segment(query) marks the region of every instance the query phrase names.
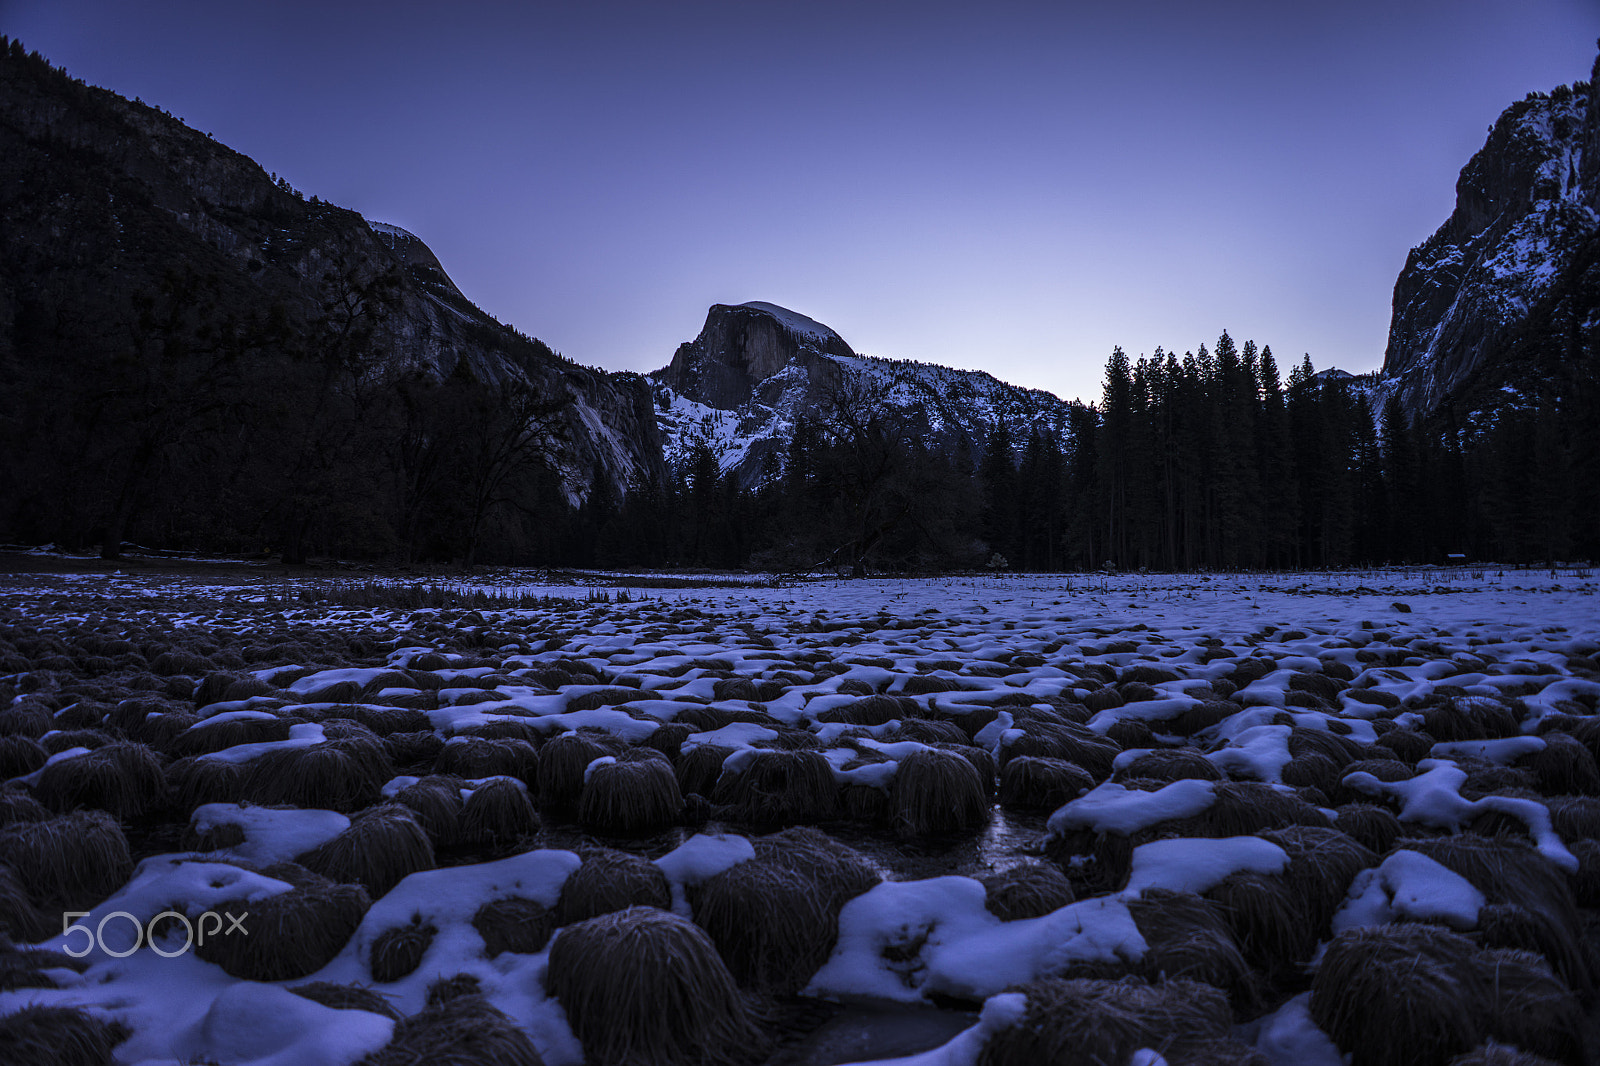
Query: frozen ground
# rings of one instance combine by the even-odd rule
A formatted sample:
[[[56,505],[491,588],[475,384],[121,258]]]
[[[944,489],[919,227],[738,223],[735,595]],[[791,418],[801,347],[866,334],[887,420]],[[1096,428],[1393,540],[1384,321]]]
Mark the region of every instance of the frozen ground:
[[[467,976],[551,1064],[580,1062],[582,1027],[548,991],[549,949],[489,953],[474,915],[506,896],[535,903],[562,928],[564,886],[596,845],[653,860],[671,894],[660,902],[708,927],[736,973],[746,961],[705,912],[708,887],[740,863],[765,862],[749,842],[787,824],[817,824],[886,880],[834,905],[837,942],[785,989],[742,975],[747,991],[777,997],[774,1062],[816,1064],[925,1050],[918,1062],[956,1066],[1019,1025],[1027,1002],[1008,992],[1052,975],[1095,980],[1172,975],[1168,900],[1201,898],[1225,928],[1203,974],[1230,1002],[1216,1035],[1240,1061],[1334,1063],[1340,1054],[1313,1016],[1360,1062],[1370,1039],[1316,982],[1315,960],[1366,931],[1420,922],[1464,936],[1473,952],[1540,946],[1572,1019],[1593,993],[1593,962],[1560,957],[1547,941],[1582,941],[1600,847],[1600,778],[1590,721],[1600,694],[1600,603],[1589,571],[1412,570],[1300,575],[997,576],[811,583],[786,587],[661,588],[606,574],[590,587],[527,583],[511,571],[451,591],[488,593],[478,608],[350,606],[403,600],[401,581],[335,584],[224,569],[184,575],[130,571],[0,575],[0,736],[12,793],[33,793],[48,811],[0,813],[0,854],[29,899],[59,932],[59,900],[15,840],[18,825],[78,806],[117,809],[138,870],[78,909],[148,918],[173,907],[195,915],[249,889],[251,900],[300,891],[265,868],[326,853],[410,784],[446,772],[468,800],[495,778],[510,778],[539,810],[514,838],[467,841],[428,824],[429,847],[380,884],[366,873],[371,902],[325,960],[286,979],[246,980],[255,964],[98,947],[80,962],[14,952],[1,973],[0,1016],[34,1003],[79,1008],[129,1026],[121,1061],[350,1062],[407,1038],[392,1017],[333,1009],[281,991],[315,981],[377,989],[403,1017],[422,1017],[440,980]],[[321,810],[250,772],[321,751],[357,752],[385,777]],[[592,802],[637,754],[669,763],[678,782],[667,811],[621,829]],[[162,782],[136,804],[115,788],[63,787],[73,761],[129,739],[151,751]],[[1540,907],[1511,897],[1528,886],[1435,847],[1465,831],[1492,835],[1497,865],[1536,871],[1560,898]],[[802,756],[823,773],[827,797],[751,799],[759,768]],[[996,875],[1045,867],[1071,890],[1050,905],[1006,912]],[[387,981],[374,972],[376,941],[407,925],[434,929],[413,969]],[[1594,1040],[1576,1020],[1521,1039],[1558,1061],[1588,1061]],[[553,789],[555,737],[600,738],[569,796]],[[196,760],[241,766],[243,780],[198,795]],[[1488,1021],[1435,1042],[1513,1041],[1515,1026]],[[1508,942],[1506,908],[1527,906],[1525,937]]]

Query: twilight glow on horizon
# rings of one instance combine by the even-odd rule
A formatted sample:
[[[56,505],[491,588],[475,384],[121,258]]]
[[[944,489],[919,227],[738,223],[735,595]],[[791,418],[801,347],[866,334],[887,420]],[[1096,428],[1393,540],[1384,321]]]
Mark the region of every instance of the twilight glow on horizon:
[[[1333,6],[1274,2],[906,3],[406,2],[0,0],[0,29],[83,80],[162,107],[314,195],[417,233],[474,303],[579,362],[612,370],[654,370],[697,333],[709,304],[769,300],[829,324],[861,353],[985,370],[1006,381],[1094,401],[1113,344],[1132,355],[1211,344],[1221,330],[1271,346],[1285,372],[1307,352],[1319,369],[1376,370],[1384,357],[1393,283],[1409,251],[1449,217],[1456,177],[1502,109],[1531,92],[1587,78],[1600,31],[1600,0],[1357,0]]]

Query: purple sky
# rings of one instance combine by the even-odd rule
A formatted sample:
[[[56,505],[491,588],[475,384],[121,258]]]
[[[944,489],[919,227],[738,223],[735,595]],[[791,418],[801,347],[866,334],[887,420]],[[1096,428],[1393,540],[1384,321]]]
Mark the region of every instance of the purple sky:
[[[1600,0],[1450,0],[1070,3],[788,2],[338,3],[145,0],[0,0],[0,28],[85,80],[163,107],[313,194],[417,232],[473,301],[580,362],[612,369],[654,370],[699,329],[708,305],[766,299],[833,325],[859,352],[985,369],[1008,381],[1094,400],[1113,343],[1135,354],[1212,342],[1221,330],[1271,345],[1285,369],[1307,351],[1319,367],[1374,370],[1383,359],[1393,282],[1409,251],[1449,216],[1455,178],[1500,110],[1528,92],[1587,77],[1600,29]]]

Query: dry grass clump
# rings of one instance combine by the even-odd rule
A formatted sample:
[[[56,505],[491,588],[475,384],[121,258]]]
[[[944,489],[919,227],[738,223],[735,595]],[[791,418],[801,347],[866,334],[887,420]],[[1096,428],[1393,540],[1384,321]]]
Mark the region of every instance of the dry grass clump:
[[[1366,772],[1384,783],[1409,780],[1415,776],[1415,770],[1403,762],[1380,758],[1352,761],[1340,772],[1338,782],[1330,789],[1325,789],[1337,805],[1371,801],[1371,797],[1366,793],[1344,783],[1345,778],[1359,772]]]
[[[1472,941],[1437,926],[1403,923],[1349,930],[1332,939],[1313,980],[1310,1013],[1317,1025],[1360,1066],[1438,1066],[1478,1045],[1485,1036],[1492,995]]]
[[[1129,778],[1150,779],[1168,783],[1184,779],[1220,781],[1226,776],[1201,753],[1191,748],[1159,749],[1140,756],[1114,774],[1112,779],[1121,782]]]
[[[838,789],[831,766],[823,755],[815,751],[757,750],[738,772],[723,772],[714,787],[711,800],[727,807],[726,816],[732,820],[758,825],[788,825],[818,821],[833,816],[836,810]]]
[[[207,719],[201,719],[176,736],[166,749],[167,753],[175,757],[188,757],[220,752],[238,745],[287,740],[290,734],[291,722],[284,718],[266,718],[262,719],[239,719],[217,722]]]
[[[1217,906],[1196,894],[1149,888],[1127,906],[1147,946],[1146,954],[1134,966],[1133,972],[1148,979],[1187,978],[1224,990],[1240,1009],[1256,1006],[1259,993],[1257,980]]]
[[[430,922],[424,922],[420,914],[413,914],[408,924],[387,929],[374,938],[369,951],[368,964],[374,980],[380,983],[390,983],[408,976],[419,967],[426,952],[439,930]]]
[[[112,742],[115,738],[100,730],[89,728],[77,728],[73,729],[62,729],[48,734],[37,742],[49,756],[77,747],[93,750],[103,747]]]
[[[1386,808],[1367,803],[1349,803],[1338,807],[1334,826],[1346,833],[1363,846],[1380,855],[1387,853],[1402,833],[1402,827],[1396,815]]]
[[[50,712],[36,705],[19,705],[0,710],[0,736],[23,736],[37,739],[55,727],[55,722]]]
[[[574,813],[581,795],[586,768],[598,757],[619,755],[626,745],[608,734],[581,730],[557,735],[539,749],[535,774],[540,809],[550,813]]]
[[[1310,752],[1294,757],[1281,768],[1281,781],[1297,789],[1312,789],[1325,798],[1329,791],[1337,788],[1343,773],[1334,761],[1325,755],[1315,752]]]
[[[631,757],[625,754],[623,758],[593,765],[583,788],[579,813],[579,823],[590,832],[611,836],[633,836],[654,833],[675,823],[683,811],[684,803],[672,766],[663,758]]]
[[[922,749],[911,753],[900,760],[892,781],[890,796],[892,807],[891,822],[898,836],[907,838],[942,832],[961,832],[987,824],[989,816],[988,791],[976,768],[960,754],[936,749]]]
[[[1003,921],[1040,917],[1074,902],[1075,896],[1071,883],[1057,866],[1034,860],[1029,860],[982,879],[986,892],[986,909]]]
[[[84,754],[47,765],[41,773],[35,788],[36,795],[47,807],[64,812],[80,808],[104,810],[122,818],[135,817],[153,808],[165,797],[166,781],[161,757],[145,745],[129,742],[114,742]]]
[[[1280,791],[1268,784],[1253,782],[1221,782],[1214,785],[1212,806],[1188,821],[1201,835],[1219,838],[1256,834],[1264,830],[1285,828],[1296,825],[1326,828],[1330,826],[1329,818],[1297,796]]]
[[[132,864],[126,838],[116,818],[99,810],[74,812],[44,821],[13,823],[0,830],[0,862],[12,868],[33,901],[45,909],[88,910],[122,886],[132,874]]]
[[[150,658],[150,669],[153,673],[167,677],[200,677],[212,672],[214,664],[206,658],[178,649],[169,649]]]
[[[18,735],[0,737],[0,781],[29,774],[43,766],[48,756],[47,751],[39,742],[29,737]]]
[[[29,793],[20,788],[0,788],[0,828],[16,822],[34,822],[47,820],[53,816],[51,812],[41,804]]]
[[[113,1066],[115,1048],[130,1035],[130,1031],[119,1021],[105,1022],[82,1010],[66,1007],[28,1005],[0,1017],[0,1060],[11,1066]]]
[[[816,721],[828,723],[842,723],[866,726],[881,725],[895,719],[906,719],[918,714],[920,709],[913,699],[874,694],[865,696],[850,703],[828,708],[816,716]]]
[[[1225,700],[1205,700],[1200,703],[1190,707],[1162,725],[1161,731],[1176,736],[1189,737],[1218,724],[1239,711],[1241,705]]]
[[[1584,796],[1553,796],[1544,800],[1551,813],[1553,829],[1568,843],[1578,839],[1600,840],[1600,799]]]
[[[434,852],[426,832],[412,811],[403,805],[390,803],[372,809],[355,818],[346,830],[315,848],[295,857],[295,862],[335,882],[362,885],[373,899],[380,898],[408,875],[435,868]]]
[[[1546,745],[1543,750],[1525,755],[1515,764],[1534,773],[1540,790],[1544,794],[1600,796],[1600,769],[1594,756],[1583,743],[1564,733],[1550,732],[1542,735]]]
[[[1581,838],[1568,844],[1568,849],[1579,862],[1578,870],[1568,875],[1577,905],[1586,908],[1600,907],[1600,842]]]
[[[1378,855],[1354,837],[1338,828],[1296,826],[1283,829],[1263,831],[1260,836],[1283,849],[1289,857],[1289,864],[1282,875],[1293,897],[1300,901],[1313,934],[1320,935],[1327,931],[1333,915],[1343,901],[1351,883],[1360,871],[1378,863]]]
[[[682,793],[710,796],[721,774],[723,761],[733,753],[733,748],[722,745],[699,744],[691,747],[682,748],[674,760],[675,773]]]
[[[965,745],[969,743],[969,739],[964,731],[954,723],[942,720],[922,718],[908,718],[902,720],[898,733],[899,739],[909,740],[927,744],[954,744]]]
[[[830,955],[837,940],[837,909],[809,874],[789,864],[753,858],[726,869],[690,891],[695,921],[707,932],[739,986],[762,992],[791,993],[798,991]]]
[[[459,839],[464,843],[484,845],[498,851],[514,847],[520,839],[538,832],[541,821],[528,793],[517,781],[496,778],[474,789],[463,804],[459,821]]]
[[[757,859],[777,864],[805,874],[813,880],[832,906],[838,907],[882,881],[880,873],[867,859],[849,847],[811,827],[793,827],[752,840]]]
[[[344,1010],[361,1010],[387,1017],[398,1022],[405,1017],[394,1005],[388,996],[374,989],[363,986],[320,981],[292,987],[287,990],[331,1009]]]
[[[693,727],[683,722],[672,721],[662,723],[647,737],[642,741],[642,745],[665,755],[669,761],[675,762],[681,752],[683,742],[695,731]]]
[[[444,740],[431,731],[389,733],[381,740],[387,756],[396,767],[416,768],[431,774],[438,757],[444,747]]]
[[[618,706],[635,701],[652,698],[652,694],[639,688],[608,687],[578,695],[566,703],[566,711],[571,712]]]
[[[238,802],[244,797],[246,765],[201,757],[190,757],[173,761],[167,768],[165,776],[169,786],[172,803],[179,812],[191,812],[200,805],[216,802]]]
[[[440,775],[428,775],[396,793],[393,800],[412,811],[435,848],[454,844],[461,835],[460,819],[463,809],[461,782],[457,779]]]
[[[1367,758],[1382,758],[1385,750],[1392,753],[1395,760],[1412,767],[1422,759],[1429,757],[1432,748],[1437,741],[1433,735],[1424,731],[1407,728],[1396,728],[1380,735],[1378,743],[1368,750]]]
[[[304,809],[328,809],[350,814],[377,802],[383,785],[395,775],[381,744],[358,739],[333,740],[306,747],[273,749],[247,762],[241,794],[257,804],[289,803]]]
[[[555,925],[552,912],[535,901],[519,897],[507,897],[484,903],[473,916],[472,925],[485,943],[484,954],[491,959],[502,953],[535,954],[543,950],[554,931]]]
[[[1026,733],[1003,748],[1000,755],[1001,768],[1015,757],[1032,756],[1063,759],[1082,767],[1097,783],[1111,777],[1113,759],[1121,752],[1114,744],[1081,726],[1034,721],[1022,727]]]
[[[231,976],[257,981],[280,981],[302,978],[322,968],[338,954],[349,941],[372,903],[366,891],[358,885],[336,883],[292,863],[279,863],[260,870],[263,875],[290,882],[292,890],[254,900],[231,900],[210,908],[224,916],[224,929],[229,928],[228,918],[237,914],[248,933],[209,937],[194,947],[198,957],[221,966]]]
[[[21,877],[7,865],[0,864],[0,935],[17,942],[35,943],[60,931],[59,917],[40,910],[33,902]]]
[[[1094,779],[1087,771],[1065,760],[1028,756],[1008,760],[1000,772],[999,801],[1003,806],[1037,810],[1055,810],[1094,786]]]
[[[1188,1063],[1193,1052],[1229,1037],[1232,1021],[1226,997],[1216,988],[1191,980],[1177,979],[1150,984],[1139,978],[1111,980],[1045,978],[1018,988],[1028,999],[1023,1019],[991,1036],[978,1056],[978,1066],[1034,1066],[1045,1062],[1055,1066],[1102,1066],[1125,1063],[1141,1048],[1159,1048],[1168,1061]]]
[[[549,992],[562,1003],[573,1031],[592,1061],[633,1066],[741,1066],[764,1058],[768,1041],[755,1022],[709,936],[696,925],[670,913],[648,907],[634,907],[563,928],[551,946],[547,982]]]
[[[357,1061],[359,1066],[543,1066],[541,1056],[524,1030],[480,995],[468,992],[430,1005],[418,1013],[400,1020],[389,1045]]]
[[[436,760],[434,768],[436,773],[453,775],[468,780],[499,776],[514,777],[525,782],[534,782],[540,762],[539,752],[525,740],[492,740],[475,737],[455,737],[445,743]]]
[[[1250,871],[1233,873],[1203,894],[1215,904],[1231,930],[1235,942],[1252,968],[1264,974],[1270,984],[1276,984],[1309,959],[1316,946],[1316,928],[1302,900],[1284,878]]]
[[[852,783],[845,783],[840,788],[838,798],[840,818],[877,825],[887,824],[891,817],[892,807],[888,792],[875,786]]]
[[[556,926],[564,926],[637,905],[665,909],[671,907],[671,890],[665,875],[659,866],[640,856],[604,848],[581,849],[582,864],[565,880],[554,913]]]
[[[1490,905],[1512,905],[1522,913],[1502,912],[1503,934],[1509,942],[1544,952],[1554,968],[1575,990],[1586,992],[1594,986],[1593,966],[1582,947],[1583,922],[1566,875],[1523,840],[1506,837],[1482,837],[1468,832],[1450,837],[1405,839],[1400,846],[1423,854],[1465,878],[1484,895]]]

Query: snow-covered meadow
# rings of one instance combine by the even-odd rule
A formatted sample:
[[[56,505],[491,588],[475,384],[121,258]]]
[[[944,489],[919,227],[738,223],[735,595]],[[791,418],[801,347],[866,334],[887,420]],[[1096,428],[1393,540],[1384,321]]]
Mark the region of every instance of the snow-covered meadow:
[[[1492,1040],[1559,1062],[1585,1062],[1595,972],[1584,934],[1600,895],[1600,604],[1590,572],[1485,569],[1281,575],[1007,575],[695,588],[540,585],[513,571],[485,577],[478,607],[340,606],[383,601],[386,586],[130,573],[0,576],[0,918],[17,944],[0,957],[0,1050],[7,1061],[42,1061],[69,1036],[84,1062],[391,1063],[454,1051],[462,1062],[838,1062],[904,1052],[920,1063],[1131,1062],[1446,1063]],[[249,930],[186,949],[182,923],[221,913]]]

